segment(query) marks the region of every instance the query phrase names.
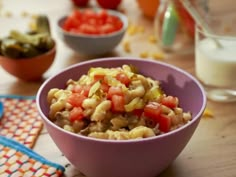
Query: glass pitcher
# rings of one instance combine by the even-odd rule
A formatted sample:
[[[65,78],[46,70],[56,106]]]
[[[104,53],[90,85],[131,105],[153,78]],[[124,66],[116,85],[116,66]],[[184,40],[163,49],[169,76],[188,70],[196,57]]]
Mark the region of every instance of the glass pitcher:
[[[195,23],[193,19],[189,13],[188,13],[184,7],[181,2],[181,0],[162,0],[158,9],[157,10],[156,15],[154,21],[154,25],[155,35],[157,39],[157,45],[164,51],[168,53],[183,54],[190,53],[194,51],[194,30]]]

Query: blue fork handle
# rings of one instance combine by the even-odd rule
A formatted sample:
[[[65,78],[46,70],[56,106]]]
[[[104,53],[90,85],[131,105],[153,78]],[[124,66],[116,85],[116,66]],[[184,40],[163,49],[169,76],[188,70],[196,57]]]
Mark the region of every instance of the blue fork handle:
[[[0,120],[3,116],[4,112],[4,106],[2,102],[0,100]]]

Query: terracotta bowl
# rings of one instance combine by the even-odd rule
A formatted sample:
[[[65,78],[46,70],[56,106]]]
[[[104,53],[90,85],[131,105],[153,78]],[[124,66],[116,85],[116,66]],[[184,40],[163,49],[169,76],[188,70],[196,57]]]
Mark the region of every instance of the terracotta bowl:
[[[56,45],[54,45],[54,47],[49,51],[38,56],[30,58],[25,58],[15,59],[0,55],[0,64],[5,71],[19,79],[26,81],[33,81],[40,80],[45,72],[49,69],[53,62],[55,58],[56,52]]]
[[[206,98],[204,90],[198,81],[188,73],[171,65],[155,61],[128,57],[121,58],[102,58],[84,62],[74,65],[56,74],[43,83],[37,94],[37,105],[39,112],[52,139],[65,156],[76,168],[89,177],[153,177],[158,175],[172,163],[188,143],[196,129],[206,105]],[[48,119],[49,111],[49,105],[47,101],[47,97],[48,91],[52,88],[59,88],[64,89],[68,79],[72,79],[77,80],[81,75],[86,73],[92,67],[117,67],[124,64],[131,64],[138,68],[139,72],[145,76],[149,76],[160,81],[163,88],[166,93],[178,97],[182,108],[187,111],[191,111],[192,115],[192,120],[183,126],[173,131],[157,136],[145,139],[127,140],[105,140],[97,139],[76,134],[65,130],[56,125]]]

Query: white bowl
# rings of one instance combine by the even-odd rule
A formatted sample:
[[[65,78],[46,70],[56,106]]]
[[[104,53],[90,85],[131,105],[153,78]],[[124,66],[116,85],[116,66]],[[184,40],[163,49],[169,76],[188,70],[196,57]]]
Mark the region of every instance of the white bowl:
[[[123,27],[118,31],[109,34],[99,35],[79,34],[72,33],[67,31],[62,28],[62,26],[67,17],[68,16],[64,16],[59,19],[57,24],[59,37],[67,46],[76,52],[83,55],[90,56],[97,56],[102,55],[111,51],[120,43],[125,33],[128,26],[128,19],[125,15],[120,12],[113,10],[107,10],[108,13],[117,17],[122,21],[123,25]],[[98,12],[99,9],[94,10]]]

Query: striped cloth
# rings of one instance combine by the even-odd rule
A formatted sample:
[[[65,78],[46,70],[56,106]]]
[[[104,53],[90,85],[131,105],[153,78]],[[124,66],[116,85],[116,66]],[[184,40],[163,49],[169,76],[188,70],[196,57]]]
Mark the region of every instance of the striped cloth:
[[[32,148],[34,144],[37,139],[40,132],[43,126],[43,123],[37,110],[37,109],[34,96],[27,96],[7,95],[1,96],[0,94],[0,101],[3,103],[4,107],[4,113],[2,119],[1,117],[0,126],[0,135],[13,139],[21,143],[30,148]]]
[[[51,162],[20,143],[14,140],[1,136],[0,137],[0,177],[57,177],[62,176],[65,170],[66,169],[62,166],[58,164]]]
[[[28,96],[6,95],[0,95],[0,100],[3,104],[4,108],[4,113],[0,120],[0,177],[58,177],[63,175],[65,168],[58,164],[51,162],[38,154],[31,149],[34,145],[36,141],[43,126],[43,123],[38,112],[35,100],[35,96]]]

